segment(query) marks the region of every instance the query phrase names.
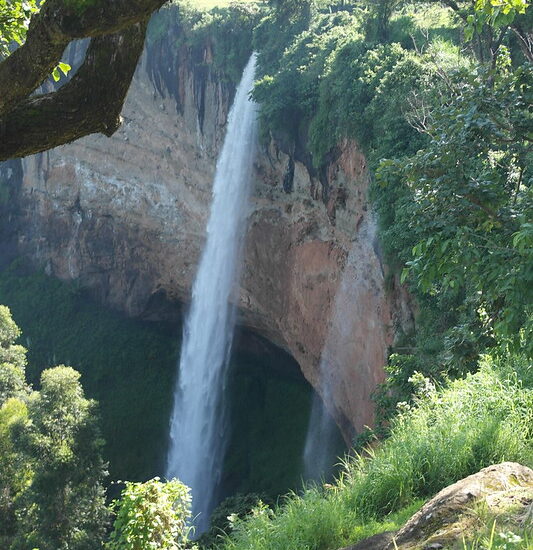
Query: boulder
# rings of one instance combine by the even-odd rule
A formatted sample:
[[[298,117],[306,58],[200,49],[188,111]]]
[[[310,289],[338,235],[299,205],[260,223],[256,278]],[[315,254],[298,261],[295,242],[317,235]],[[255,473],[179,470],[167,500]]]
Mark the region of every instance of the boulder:
[[[387,533],[369,538],[343,550],[437,550],[447,548],[473,535],[484,524],[479,516],[495,517],[499,524],[533,522],[533,470],[517,463],[506,462],[490,466],[445,488],[429,501],[395,534]]]
[[[391,542],[394,534],[394,532],[391,531],[378,534],[363,540],[356,544],[342,549],[340,550],[383,550],[388,543]]]

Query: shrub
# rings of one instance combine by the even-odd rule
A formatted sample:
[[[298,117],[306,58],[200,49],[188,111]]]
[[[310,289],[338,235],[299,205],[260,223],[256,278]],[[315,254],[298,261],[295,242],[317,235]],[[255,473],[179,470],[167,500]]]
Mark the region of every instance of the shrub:
[[[181,550],[185,548],[188,540],[191,498],[189,492],[189,488],[176,479],[165,482],[161,482],[157,477],[144,483],[127,482],[120,499],[113,501],[112,508],[116,511],[117,515],[110,541],[105,547],[109,550]]]

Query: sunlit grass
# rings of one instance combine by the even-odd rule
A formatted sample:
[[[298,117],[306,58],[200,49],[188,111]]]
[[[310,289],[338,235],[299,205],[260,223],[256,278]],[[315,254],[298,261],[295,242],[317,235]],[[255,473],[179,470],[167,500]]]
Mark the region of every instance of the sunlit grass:
[[[463,540],[461,550],[531,550],[533,547],[533,525],[529,523],[523,526],[513,525],[502,526],[498,525],[496,519],[491,522],[487,522],[474,539],[469,541]]]
[[[336,484],[325,489],[311,488],[299,495],[292,495],[273,510],[262,506],[245,520],[236,522],[230,536],[220,545],[226,550],[328,550],[356,542],[381,531],[396,529],[426,500],[443,488],[491,464],[510,460],[532,465],[533,390],[523,386],[516,374],[505,375],[510,365],[498,363],[488,357],[483,359],[480,371],[420,399],[416,407],[406,410],[392,422],[390,437],[379,447],[366,455],[349,459],[342,475]],[[500,550],[504,546],[494,546],[499,539],[493,537],[492,548]],[[467,550],[485,550],[476,542],[479,546],[467,547]],[[517,369],[521,366],[517,363],[511,366]],[[507,547],[519,550],[521,546]]]

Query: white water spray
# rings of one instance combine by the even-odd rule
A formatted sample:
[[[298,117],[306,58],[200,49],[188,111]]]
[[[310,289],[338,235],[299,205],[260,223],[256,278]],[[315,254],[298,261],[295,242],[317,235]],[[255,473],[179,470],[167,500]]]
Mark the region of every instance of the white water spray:
[[[352,371],[356,369],[360,371],[360,379],[374,380],[373,366],[376,362],[375,349],[386,349],[387,343],[384,335],[386,330],[379,304],[384,302],[384,290],[383,274],[379,258],[374,246],[376,239],[376,225],[373,215],[370,213],[365,216],[350,250],[335,297],[331,322],[323,348],[319,368],[319,383],[322,399],[318,395],[314,396],[304,451],[304,478],[318,481],[332,473],[338,449],[335,444],[335,423],[324,406],[324,402],[333,403],[333,395],[347,391],[342,386],[342,380]],[[371,340],[379,343],[371,346]],[[352,363],[357,356],[357,365]]]
[[[178,376],[174,394],[174,405],[170,428],[170,444],[166,473],[167,478],[177,477],[192,489],[193,510],[197,535],[207,529],[221,475],[226,443],[225,413],[222,401],[226,370],[233,336],[235,312],[230,304],[240,273],[240,262],[253,160],[255,151],[257,106],[249,97],[255,72],[255,53],[246,66],[229,115],[227,130],[222,150],[218,159],[213,187],[213,199],[207,229],[207,238],[192,291],[191,307],[185,323]]]
[[[333,419],[326,409],[322,398],[316,393],[313,399],[307,435],[304,450],[304,479],[315,481],[328,480],[338,457],[336,452],[339,447],[337,440],[338,429]],[[326,395],[325,399],[329,399]]]

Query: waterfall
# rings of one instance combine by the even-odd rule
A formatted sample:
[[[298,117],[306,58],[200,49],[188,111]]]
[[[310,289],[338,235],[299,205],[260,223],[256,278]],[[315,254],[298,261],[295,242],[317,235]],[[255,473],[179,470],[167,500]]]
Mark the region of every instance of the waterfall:
[[[174,404],[170,427],[170,443],[166,472],[167,478],[177,477],[191,488],[193,500],[193,511],[197,535],[207,529],[221,475],[226,443],[226,416],[223,405],[223,395],[226,371],[234,330],[235,310],[230,301],[236,288],[240,272],[240,262],[256,137],[256,104],[248,97],[253,85],[255,66],[255,53],[244,70],[229,116],[226,137],[217,163],[213,187],[213,197],[207,229],[207,238],[192,291],[192,301],[185,324],[179,366],[179,372],[174,394]]]
[[[372,380],[372,367],[376,360],[373,347],[369,342],[376,334],[380,337],[383,325],[382,313],[379,305],[383,298],[384,288],[382,268],[376,248],[376,223],[372,213],[367,213],[363,219],[347,258],[335,297],[330,324],[320,359],[318,382],[322,399],[317,394],[314,398],[303,455],[305,478],[318,481],[322,478],[327,478],[332,472],[339,448],[335,439],[336,427],[323,402],[333,403],[333,395],[346,390],[342,386],[343,380],[351,369],[363,369],[362,376]],[[353,357],[358,357],[358,366],[353,365]],[[365,338],[356,338],[357,334],[364,334]],[[386,345],[380,342],[381,347]]]
[[[335,348],[333,335],[336,331],[334,323],[328,333],[320,360],[318,385],[321,389],[322,395],[314,393],[303,455],[304,471],[303,476],[306,481],[328,481],[332,474],[342,447],[339,431],[335,421],[328,411],[324,403],[333,401],[331,379],[331,367],[339,352]],[[338,310],[338,298],[343,292],[343,285],[341,281],[341,286],[337,293],[334,308],[334,315]]]
[[[316,393],[313,398],[308,430],[304,448],[304,479],[314,481],[327,480],[331,475],[337,456],[337,450],[339,447],[337,440],[338,429],[333,419],[326,409],[322,398]],[[324,371],[321,365],[321,371]],[[325,399],[329,399],[326,395]]]

